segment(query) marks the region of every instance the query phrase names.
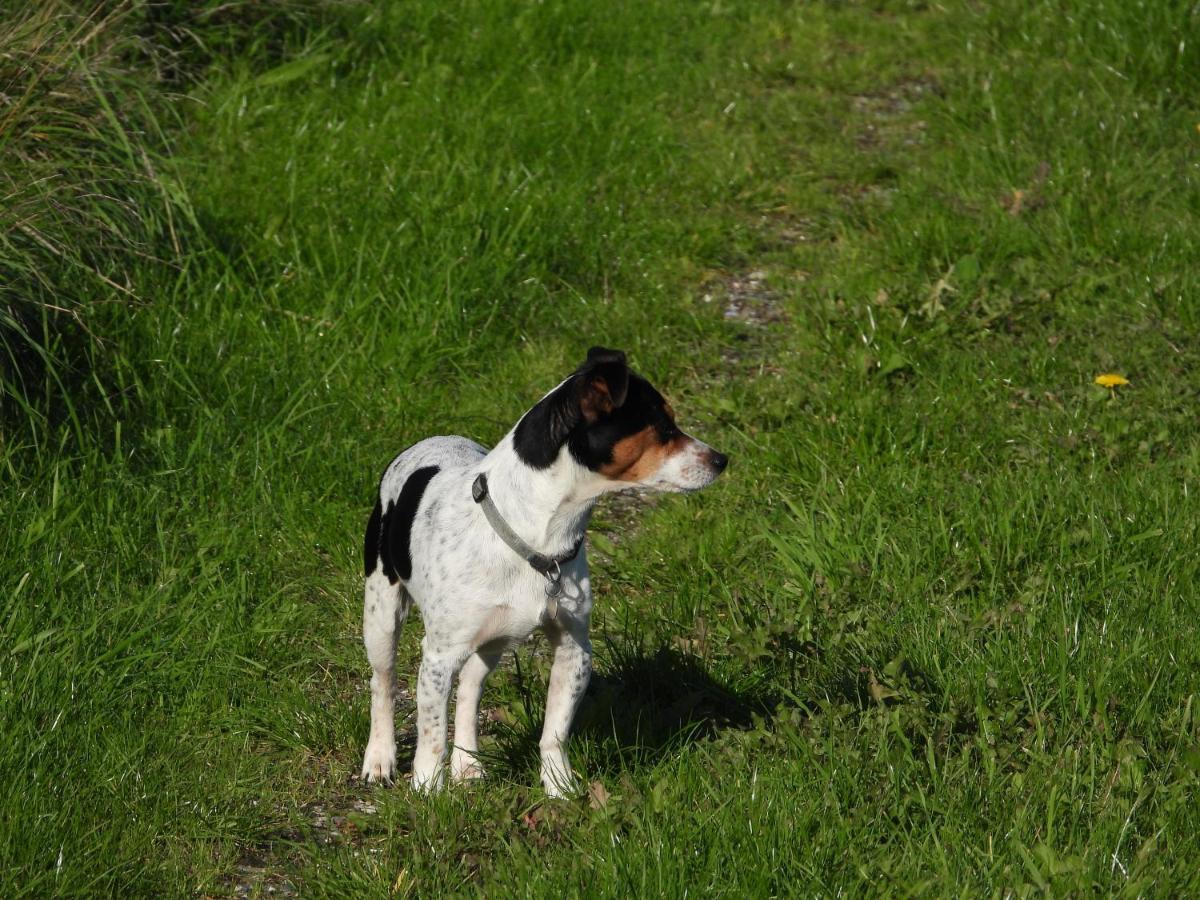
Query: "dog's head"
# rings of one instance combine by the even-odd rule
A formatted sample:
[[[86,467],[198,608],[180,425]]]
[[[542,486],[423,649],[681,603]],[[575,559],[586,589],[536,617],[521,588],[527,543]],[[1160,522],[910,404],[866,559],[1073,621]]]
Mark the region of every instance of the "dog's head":
[[[514,430],[514,448],[521,460],[536,469],[548,468],[565,451],[578,463],[611,483],[611,489],[640,486],[657,490],[677,492],[698,490],[713,482],[727,465],[727,457],[677,428],[672,408],[649,382],[629,370],[624,352],[594,346],[583,364],[525,415]]]

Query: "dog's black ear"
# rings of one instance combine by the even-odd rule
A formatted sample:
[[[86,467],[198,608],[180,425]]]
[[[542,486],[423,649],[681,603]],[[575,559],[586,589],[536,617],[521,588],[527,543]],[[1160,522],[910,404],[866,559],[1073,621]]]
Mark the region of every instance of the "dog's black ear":
[[[519,458],[534,468],[543,469],[553,463],[572,430],[582,422],[592,422],[624,404],[628,393],[629,375],[625,354],[621,351],[595,347],[589,350],[587,360],[566,381],[536,404],[519,422],[514,432],[514,448]]]
[[[516,427],[514,435],[514,449],[520,459],[534,468],[544,469],[553,463],[571,431],[581,420],[580,400],[575,386],[579,376],[575,374],[545,397],[524,415]]]
[[[589,350],[587,359],[577,372],[576,381],[581,415],[589,422],[594,422],[599,416],[610,413],[624,404],[628,393],[629,371],[624,352],[600,347],[594,347]]]
[[[581,368],[585,368],[590,365],[608,363],[618,363],[624,365],[626,362],[626,356],[623,351],[611,349],[599,346],[594,346],[589,349],[586,360]]]

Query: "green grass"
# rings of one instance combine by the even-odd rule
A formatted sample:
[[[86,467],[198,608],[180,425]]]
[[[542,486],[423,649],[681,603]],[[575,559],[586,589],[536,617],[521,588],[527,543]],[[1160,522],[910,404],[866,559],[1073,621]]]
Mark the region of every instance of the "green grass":
[[[169,265],[121,257],[147,301],[104,313],[106,363],[63,426],[33,391],[0,430],[0,634],[0,882],[4,896],[63,894],[216,895],[291,887],[308,896],[492,895],[1187,894],[1197,889],[1200,767],[1196,386],[1197,66],[1196,13],[1185,3],[566,3],[305,6],[268,48],[238,34],[169,116],[170,167],[190,224]],[[537,789],[535,746],[548,666],[543,643],[527,645],[488,682],[487,783],[428,799],[353,782],[367,730],[366,664],[359,642],[359,544],[377,472],[412,439],[441,431],[493,442],[595,342],[619,347],[670,396],[686,426],[733,457],[727,477],[702,495],[599,509],[593,530],[597,671],[571,750],[593,796],[546,804]],[[414,620],[401,641],[400,682],[413,682],[421,627]],[[411,758],[411,702],[401,703],[401,759]],[[1091,383],[1104,370],[1132,381],[1112,393]],[[118,299],[93,285],[88,302]]]

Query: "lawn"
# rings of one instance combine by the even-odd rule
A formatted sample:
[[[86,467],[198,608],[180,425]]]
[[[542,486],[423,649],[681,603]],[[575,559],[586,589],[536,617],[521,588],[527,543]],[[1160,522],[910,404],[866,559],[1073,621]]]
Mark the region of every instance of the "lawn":
[[[813,3],[679,0],[368,4],[347,0],[273,0],[254,15],[214,1],[194,20],[184,4],[134,5],[109,31],[137,37],[106,51],[111,83],[77,73],[100,63],[88,23],[59,55],[75,100],[25,122],[0,83],[0,169],[58,192],[45,220],[19,216],[10,183],[0,253],[3,403],[0,407],[0,895],[388,896],[1185,895],[1200,890],[1200,465],[1197,235],[1200,231],[1200,11],[1178,0]],[[684,427],[731,456],[726,476],[701,494],[605,500],[590,531],[596,672],[570,747],[588,794],[548,803],[538,787],[536,749],[549,657],[539,637],[505,660],[483,695],[486,782],[429,798],[356,780],[368,729],[367,665],[361,645],[361,539],[380,471],[408,443],[441,432],[493,443],[595,343],[620,348],[670,399]],[[411,616],[400,645],[399,760],[409,766],[421,623]],[[152,49],[158,14],[188,24],[168,55]],[[8,52],[0,71],[10,82],[33,66]]]

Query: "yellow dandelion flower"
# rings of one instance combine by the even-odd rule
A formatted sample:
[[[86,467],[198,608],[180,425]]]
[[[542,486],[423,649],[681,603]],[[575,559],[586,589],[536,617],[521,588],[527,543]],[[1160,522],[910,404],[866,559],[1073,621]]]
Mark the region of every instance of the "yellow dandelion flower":
[[[1103,387],[1112,389],[1118,386],[1128,385],[1129,383],[1127,379],[1121,375],[1114,373],[1103,373],[1095,377],[1094,383]]]

